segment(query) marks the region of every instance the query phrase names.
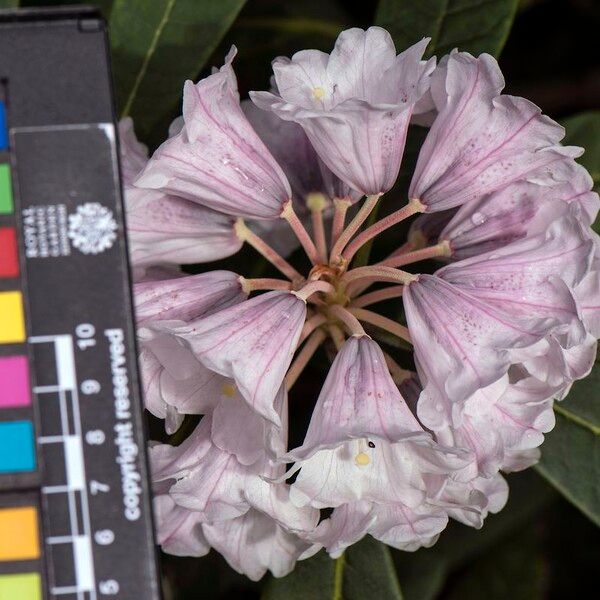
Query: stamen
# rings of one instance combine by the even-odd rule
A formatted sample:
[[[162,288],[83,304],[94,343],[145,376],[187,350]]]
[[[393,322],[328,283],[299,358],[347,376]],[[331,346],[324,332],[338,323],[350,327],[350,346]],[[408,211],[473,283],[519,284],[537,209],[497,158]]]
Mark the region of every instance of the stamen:
[[[397,267],[432,258],[451,255],[450,245],[448,241],[442,241],[436,245],[420,249],[389,257],[380,263],[379,264],[393,267]]]
[[[236,389],[235,385],[228,383],[224,383],[221,389],[222,394],[230,398],[235,396],[236,394]]]
[[[362,295],[352,300],[350,306],[358,308],[364,307],[373,304],[390,299],[401,297],[405,288],[402,284],[397,286],[392,286]]]
[[[384,357],[389,370],[393,380],[396,385],[399,385],[407,379],[409,379],[413,374],[411,371],[403,369],[388,353],[384,352]]]
[[[337,350],[339,351],[343,345],[345,341],[345,336],[343,330],[338,326],[334,324],[330,324],[328,327],[329,334],[332,339]]]
[[[419,212],[424,212],[426,207],[417,199],[411,199],[406,206],[385,217],[359,234],[347,247],[342,254],[343,258],[349,262],[360,248],[366,243],[373,238],[394,225]]]
[[[317,86],[312,89],[312,95],[315,100],[322,100],[325,95],[325,91],[322,86]]]
[[[350,270],[341,278],[341,282],[347,286],[350,282],[362,279],[369,279],[373,281],[386,281],[406,284],[417,279],[416,275],[386,266],[373,265],[373,266],[360,267]]]
[[[332,305],[329,310],[331,315],[338,319],[346,328],[348,332],[352,335],[362,336],[366,335],[364,329],[357,318],[350,312],[339,305]]]
[[[315,352],[324,340],[326,336],[325,332],[321,328],[312,333],[299,353],[287,373],[285,379],[285,383],[288,390],[293,386]]]
[[[335,287],[331,284],[325,281],[321,280],[312,281],[303,286],[304,287],[293,293],[298,297],[306,301],[311,295],[319,292],[330,293],[335,293],[336,291]]]
[[[358,443],[358,448],[359,452],[355,455],[354,460],[356,465],[361,466],[366,466],[370,464],[371,460],[370,456],[366,451],[364,440],[360,439]]]
[[[304,280],[304,278],[298,271],[257,235],[253,232],[245,225],[244,221],[241,218],[236,221],[235,228],[236,234],[240,240],[247,243],[251,246],[281,272],[289,278],[294,284]]]
[[[312,264],[317,264],[319,261],[318,253],[315,245],[313,241],[310,237],[304,226],[294,211],[291,200],[288,200],[284,206],[280,217],[286,220],[296,235]]]
[[[334,215],[332,224],[331,239],[331,243],[335,244],[339,238],[344,228],[346,215],[348,208],[352,205],[351,201],[345,198],[336,198],[333,200],[334,206]]]
[[[330,255],[330,262],[335,263],[340,261],[340,257],[344,249],[350,240],[355,234],[367,218],[376,205],[382,194],[367,196],[358,212],[336,241]]]
[[[328,201],[324,194],[318,193],[312,193],[307,196],[306,204],[311,213],[313,232],[315,238],[315,242],[320,263],[327,263],[327,244],[326,240],[323,216],[323,212],[328,205]]]
[[[292,290],[292,283],[286,280],[267,278],[260,278],[248,279],[241,276],[238,279],[243,290],[247,295],[254,291],[263,290]]]
[[[369,455],[363,452],[359,452],[355,457],[355,463],[359,466],[365,466],[369,465],[371,461]]]
[[[352,314],[360,321],[366,322],[387,331],[408,342],[411,342],[411,340],[408,328],[386,317],[365,309],[348,307],[346,311]]]

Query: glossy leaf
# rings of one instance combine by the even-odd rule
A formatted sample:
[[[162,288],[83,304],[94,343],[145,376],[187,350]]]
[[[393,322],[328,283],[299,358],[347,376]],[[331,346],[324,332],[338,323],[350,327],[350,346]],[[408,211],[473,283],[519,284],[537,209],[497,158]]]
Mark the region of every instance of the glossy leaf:
[[[551,501],[555,496],[551,487],[546,484],[543,479],[532,470],[507,476],[510,490],[507,506],[497,515],[489,515],[480,531],[452,521],[433,548],[419,550],[414,553],[392,552],[405,600],[435,600],[443,589],[450,575],[470,566],[474,560],[491,551],[534,519]]]
[[[389,30],[394,38],[398,50],[404,49],[424,37],[432,37],[428,50],[429,54],[441,56],[456,48],[477,55],[483,52],[487,52],[495,56],[499,55],[508,37],[518,4],[517,0],[380,0],[375,22]]]
[[[180,101],[184,80],[196,77],[235,18],[244,4],[244,0],[114,0],[109,23],[117,101],[120,113],[134,117],[138,134],[144,141],[152,143],[158,141],[165,136],[167,127]]]
[[[555,405],[557,423],[555,429],[548,435],[542,449],[542,459],[538,467],[539,472],[569,500],[600,527],[600,403],[598,399],[600,392],[600,366],[598,362],[589,377],[574,384],[572,389],[566,400]]]
[[[270,578],[264,590],[261,600],[304,600],[309,598],[313,600],[362,600],[371,598],[379,600],[403,600],[389,549],[379,542],[368,536],[360,542],[351,547],[338,560],[331,560],[323,550],[310,559],[299,562],[291,574],[281,579]]]

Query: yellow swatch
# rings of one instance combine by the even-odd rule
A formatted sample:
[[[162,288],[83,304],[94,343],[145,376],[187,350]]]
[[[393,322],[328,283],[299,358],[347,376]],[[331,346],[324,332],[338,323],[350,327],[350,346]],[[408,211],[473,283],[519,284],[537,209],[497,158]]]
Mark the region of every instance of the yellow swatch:
[[[37,559],[40,555],[38,525],[37,511],[35,507],[14,507],[16,508],[0,509],[0,561],[30,560]]]
[[[21,574],[16,574],[0,575],[0,600],[41,600],[42,596],[41,579],[39,573],[25,573]]]
[[[6,292],[0,292],[0,344],[20,343],[25,341],[26,335],[24,319],[22,295],[20,291],[8,291]]]

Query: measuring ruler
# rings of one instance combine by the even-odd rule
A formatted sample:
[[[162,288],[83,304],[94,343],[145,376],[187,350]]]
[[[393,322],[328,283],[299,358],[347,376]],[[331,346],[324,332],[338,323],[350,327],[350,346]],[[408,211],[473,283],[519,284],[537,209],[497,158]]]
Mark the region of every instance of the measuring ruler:
[[[142,413],[135,353],[134,332],[119,180],[118,153],[104,22],[93,9],[15,11],[0,13],[0,600],[95,600],[107,597],[136,600],[152,600],[160,598],[154,543]]]

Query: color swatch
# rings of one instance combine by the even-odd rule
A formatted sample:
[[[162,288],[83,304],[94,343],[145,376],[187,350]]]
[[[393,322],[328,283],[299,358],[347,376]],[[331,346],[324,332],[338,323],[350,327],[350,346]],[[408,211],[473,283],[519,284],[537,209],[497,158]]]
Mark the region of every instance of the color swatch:
[[[0,214],[13,214],[14,206],[13,200],[10,168],[8,164],[4,163],[0,165]]]
[[[34,560],[40,557],[38,521],[37,510],[33,505],[24,507],[4,508],[0,509],[0,561]]]
[[[42,600],[42,594],[41,579],[39,573],[21,573],[23,574],[0,575],[0,600]]]
[[[0,344],[21,343],[25,342],[26,338],[22,295],[20,291],[8,291],[4,292],[0,292]]]
[[[12,227],[0,227],[0,278],[16,278],[19,274],[19,265],[17,245],[16,230]]]
[[[0,357],[0,408],[9,408],[30,406],[31,402],[30,383],[28,360],[26,356],[16,356]]]
[[[31,471],[35,470],[36,466],[35,447],[33,425],[32,421],[8,421],[4,422],[0,422],[0,473],[14,473]]]

